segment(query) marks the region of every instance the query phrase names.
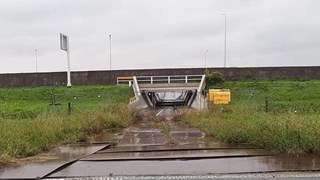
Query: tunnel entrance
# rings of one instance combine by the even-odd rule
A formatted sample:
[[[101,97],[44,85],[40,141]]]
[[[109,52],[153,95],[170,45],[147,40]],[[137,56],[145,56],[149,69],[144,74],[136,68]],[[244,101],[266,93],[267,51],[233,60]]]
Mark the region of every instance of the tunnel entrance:
[[[187,90],[163,91],[145,91],[145,90],[140,93],[149,107],[161,107],[168,106],[173,107],[182,106],[186,106],[190,107],[192,104],[197,94],[197,90]]]

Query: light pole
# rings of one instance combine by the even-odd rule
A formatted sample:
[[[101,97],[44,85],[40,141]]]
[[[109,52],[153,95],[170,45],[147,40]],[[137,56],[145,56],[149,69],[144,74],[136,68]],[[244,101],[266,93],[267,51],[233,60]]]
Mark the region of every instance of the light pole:
[[[227,14],[225,13],[221,14],[225,16],[225,31],[224,46],[224,69],[226,66],[226,57],[227,53],[226,55],[227,51],[226,53],[227,43],[226,39],[227,33]]]
[[[110,71],[112,69],[112,65],[111,56],[111,35],[109,35],[109,39],[110,47],[109,45],[110,49]]]
[[[38,72],[37,61],[37,49],[35,49],[35,53],[36,63],[36,72]]]
[[[206,50],[205,53],[205,69],[207,69],[207,54],[208,50]]]

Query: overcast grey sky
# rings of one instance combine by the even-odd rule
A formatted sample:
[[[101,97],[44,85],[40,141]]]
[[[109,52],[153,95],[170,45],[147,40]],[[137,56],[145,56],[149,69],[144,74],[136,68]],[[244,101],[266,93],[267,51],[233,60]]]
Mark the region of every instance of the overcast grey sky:
[[[0,58],[1,62],[0,73],[15,72],[35,72],[35,49],[38,49],[38,71],[42,72],[51,71],[66,71],[66,52],[60,50],[59,43],[59,33],[62,32],[70,37],[71,70],[102,70],[109,69],[109,34],[112,34],[112,69],[174,68],[179,67],[204,67],[205,50],[208,50],[207,67],[223,67],[224,43],[224,18],[223,13],[227,13],[227,67],[265,66],[319,66],[320,48],[320,0],[314,0],[0,0]]]

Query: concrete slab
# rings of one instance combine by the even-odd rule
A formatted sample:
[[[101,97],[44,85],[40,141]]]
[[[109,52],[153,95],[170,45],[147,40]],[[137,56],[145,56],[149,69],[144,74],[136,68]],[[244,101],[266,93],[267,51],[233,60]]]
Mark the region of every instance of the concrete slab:
[[[0,179],[34,179],[43,177],[49,173],[65,164],[86,156],[93,153],[106,147],[106,145],[72,145],[70,146],[63,146],[56,148],[48,153],[38,155],[37,159],[43,159],[38,161],[28,162],[24,163],[17,166],[11,166],[5,167],[0,169]]]
[[[162,150],[162,151],[137,152],[117,153],[99,153],[93,154],[81,159],[81,161],[107,161],[126,160],[130,161],[135,160],[157,160],[175,159],[179,160],[186,159],[203,159],[207,158],[209,159],[229,157],[231,158],[234,157],[250,155],[250,156],[257,155],[257,156],[264,155],[270,155],[270,152],[260,149],[229,149],[195,150],[188,150],[186,149],[178,151],[179,150],[171,151],[169,149],[166,151]]]
[[[187,161],[135,161],[107,162],[102,161],[96,162],[80,161],[66,168],[61,171],[51,175],[50,177],[71,177],[94,176],[107,176],[111,175],[115,176],[120,175],[134,176],[149,175],[197,175],[233,173],[248,173],[252,172],[256,173],[260,172],[276,172],[310,170],[320,170],[320,161],[319,157],[311,156],[299,156],[301,157],[293,156],[264,156],[260,157],[230,158],[197,160]]]

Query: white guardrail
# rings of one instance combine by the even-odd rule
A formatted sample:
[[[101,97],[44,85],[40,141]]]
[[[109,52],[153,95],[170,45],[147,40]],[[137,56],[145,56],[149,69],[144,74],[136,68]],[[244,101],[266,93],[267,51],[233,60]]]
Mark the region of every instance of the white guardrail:
[[[174,75],[172,76],[136,76],[137,82],[140,84],[154,84],[169,83],[167,84],[176,83],[197,83],[202,81],[203,75]]]
[[[117,77],[117,85],[123,84],[131,86],[133,82],[133,76],[119,76],[121,77]]]

